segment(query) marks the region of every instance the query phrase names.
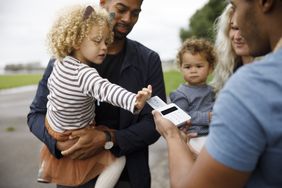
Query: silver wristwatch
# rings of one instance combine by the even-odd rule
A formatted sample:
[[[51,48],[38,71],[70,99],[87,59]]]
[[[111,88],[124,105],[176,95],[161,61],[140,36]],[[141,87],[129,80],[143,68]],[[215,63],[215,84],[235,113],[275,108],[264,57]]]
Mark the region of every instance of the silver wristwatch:
[[[104,149],[108,150],[112,148],[114,145],[113,140],[112,142],[112,137],[109,131],[105,130],[103,131],[105,134],[106,141],[104,145]]]

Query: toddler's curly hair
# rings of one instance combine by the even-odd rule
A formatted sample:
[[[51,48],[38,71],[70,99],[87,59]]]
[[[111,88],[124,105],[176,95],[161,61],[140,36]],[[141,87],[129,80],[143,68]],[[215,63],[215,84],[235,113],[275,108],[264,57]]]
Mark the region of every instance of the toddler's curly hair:
[[[212,43],[205,39],[203,39],[187,38],[183,43],[176,57],[176,63],[180,68],[183,62],[183,54],[187,52],[193,54],[191,55],[199,54],[206,58],[206,59],[210,65],[214,68],[217,61],[217,56],[214,47]]]
[[[74,5],[61,10],[62,14],[57,18],[48,34],[47,39],[49,50],[52,54],[54,56],[59,59],[63,59],[65,56],[69,55],[74,51],[75,47],[80,46],[84,38],[87,37],[93,26],[96,25],[101,28],[104,26],[109,27],[109,34],[110,44],[113,40],[112,25],[110,16],[106,10],[100,7],[92,6],[94,11],[85,18],[85,13],[87,6],[85,5]]]

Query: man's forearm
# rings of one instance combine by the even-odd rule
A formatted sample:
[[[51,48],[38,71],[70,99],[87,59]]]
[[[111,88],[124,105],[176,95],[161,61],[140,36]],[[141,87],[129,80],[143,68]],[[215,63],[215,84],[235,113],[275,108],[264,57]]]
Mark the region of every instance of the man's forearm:
[[[191,152],[190,152],[186,143],[181,137],[179,133],[178,135],[177,135],[173,138],[166,138],[166,139],[168,146],[169,171],[170,175],[171,187],[185,187],[185,185],[187,177],[191,171],[192,166],[194,162],[193,156]]]
[[[34,112],[31,111],[28,115],[28,119],[27,121],[30,131],[40,140],[47,146],[52,154],[57,158],[61,158],[62,156],[60,152],[56,147],[56,140],[55,140],[50,136],[45,128],[45,126],[43,126],[45,121],[45,114],[38,113]]]

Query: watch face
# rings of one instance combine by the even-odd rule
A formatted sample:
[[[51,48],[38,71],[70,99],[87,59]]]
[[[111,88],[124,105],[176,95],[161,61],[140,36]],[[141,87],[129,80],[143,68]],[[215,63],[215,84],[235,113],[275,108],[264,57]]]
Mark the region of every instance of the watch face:
[[[112,141],[107,141],[104,146],[105,149],[108,150],[112,148],[114,144],[113,143]]]

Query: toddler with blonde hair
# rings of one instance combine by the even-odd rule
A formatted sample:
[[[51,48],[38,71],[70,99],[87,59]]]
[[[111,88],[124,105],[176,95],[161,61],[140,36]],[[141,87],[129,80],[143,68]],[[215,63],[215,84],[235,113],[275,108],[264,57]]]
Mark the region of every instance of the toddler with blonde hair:
[[[50,49],[57,60],[55,61],[53,71],[48,80],[48,88],[50,92],[48,96],[47,111],[45,125],[50,135],[58,141],[65,141],[70,138],[66,132],[86,128],[95,128],[95,101],[104,101],[127,110],[133,113],[137,113],[141,111],[145,104],[146,100],[150,98],[152,90],[151,86],[142,89],[137,94],[130,92],[115,84],[110,83],[107,79],[103,79],[91,65],[102,63],[107,54],[107,48],[113,39],[111,17],[106,10],[98,7],[77,5],[71,7],[60,16],[54,24],[49,34],[49,41]],[[105,150],[88,159],[82,160],[73,160],[67,157],[57,159],[51,154],[45,145],[41,151],[41,166],[38,179],[39,182],[50,182],[66,186],[78,186],[83,184],[98,176],[95,187],[100,188],[114,187],[125,165],[125,156],[117,158],[110,151],[112,145],[105,145]],[[104,127],[105,139],[111,132]]]

